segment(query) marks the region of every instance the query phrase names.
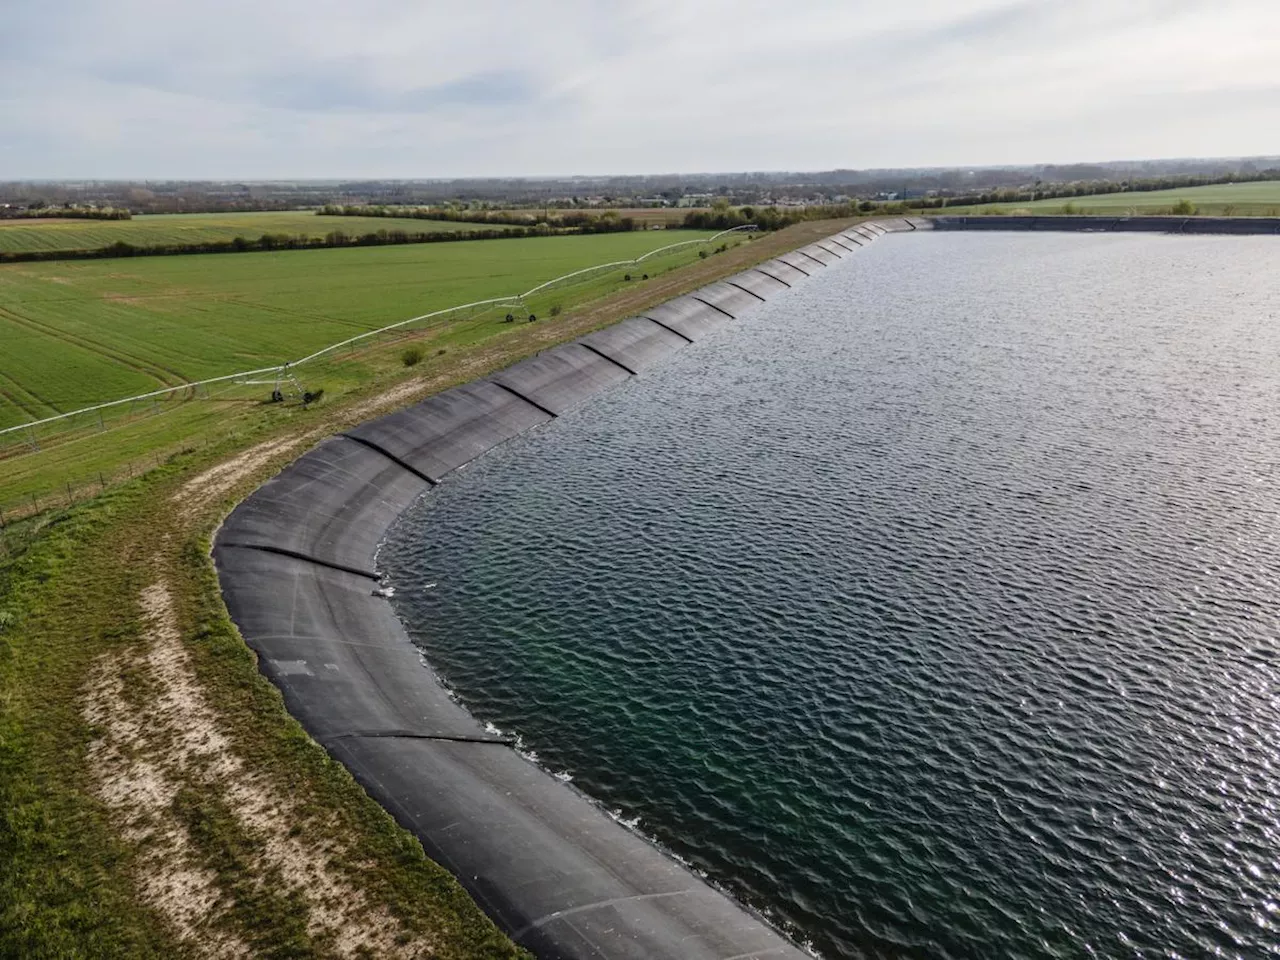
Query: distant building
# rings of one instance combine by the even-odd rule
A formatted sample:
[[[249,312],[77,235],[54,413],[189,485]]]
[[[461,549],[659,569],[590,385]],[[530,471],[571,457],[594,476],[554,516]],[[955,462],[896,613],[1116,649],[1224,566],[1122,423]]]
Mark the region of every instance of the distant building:
[[[698,193],[694,194],[687,194],[681,197],[677,202],[676,206],[681,208],[690,207],[698,207],[709,206],[714,199],[714,195],[709,193]]]

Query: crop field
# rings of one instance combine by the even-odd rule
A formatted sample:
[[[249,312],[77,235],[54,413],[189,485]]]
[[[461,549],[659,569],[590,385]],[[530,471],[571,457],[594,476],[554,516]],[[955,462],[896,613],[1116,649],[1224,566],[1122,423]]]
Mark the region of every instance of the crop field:
[[[649,207],[645,208],[585,208],[581,209],[537,208],[516,209],[501,211],[506,214],[539,216],[549,211],[552,216],[559,214],[586,213],[597,216],[608,212],[614,212],[620,217],[631,218],[648,227],[663,226],[679,226],[687,213],[705,211],[711,208],[672,208]]]
[[[400,218],[323,216],[306,211],[214,214],[182,214],[138,216],[131,220],[113,221],[63,219],[19,220],[0,220],[0,252],[102,248],[119,241],[141,246],[226,241],[241,237],[255,239],[267,233],[321,237],[335,230],[351,235],[398,229],[416,233],[482,230],[486,225]]]
[[[629,259],[673,242],[711,235],[692,231],[677,235],[649,232],[308,251],[3,265],[0,274],[0,428],[93,404],[190,381],[281,363],[364,331],[460,303],[521,292],[555,276],[607,261]],[[572,292],[577,299],[592,292],[590,284]]]
[[[1242,183],[1213,185],[1144,192],[1130,192],[1001,204],[987,204],[970,207],[949,207],[935,212],[940,214],[1026,211],[1044,214],[1069,212],[1115,216],[1169,212],[1180,201],[1185,200],[1194,205],[1198,213],[1206,215],[1245,216],[1280,216],[1280,181],[1259,181]]]

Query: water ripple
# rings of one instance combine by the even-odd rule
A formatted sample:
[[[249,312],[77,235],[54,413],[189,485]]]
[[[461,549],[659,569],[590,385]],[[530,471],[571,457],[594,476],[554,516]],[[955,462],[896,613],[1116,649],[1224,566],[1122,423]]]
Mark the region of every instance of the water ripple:
[[[1273,238],[946,235],[887,238],[676,357],[670,364],[494,452],[434,490],[394,532],[381,560],[401,586],[436,581],[433,591],[401,589],[394,601],[427,655],[476,714],[519,737],[544,763],[831,957],[1280,956],[1280,692],[1274,608],[1280,559],[1275,360],[1280,352],[1280,275]]]

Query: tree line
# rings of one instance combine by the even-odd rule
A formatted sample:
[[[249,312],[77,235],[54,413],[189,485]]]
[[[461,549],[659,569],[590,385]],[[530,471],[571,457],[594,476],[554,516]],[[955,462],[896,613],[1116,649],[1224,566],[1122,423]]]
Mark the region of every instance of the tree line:
[[[694,210],[686,214],[682,226],[689,229],[724,230],[752,224],[762,231],[773,231],[798,223],[811,220],[852,218],[872,211],[883,212],[882,205],[866,201],[850,201],[840,204],[777,207],[773,206],[732,208],[724,204],[718,204],[710,210]]]
[[[974,206],[998,203],[1023,203],[1037,200],[1078,197],[1126,192],[1146,192],[1231,183],[1280,180],[1280,168],[1269,168],[1255,172],[1218,175],[1177,175],[1115,181],[1106,180],[1036,185],[1032,187],[994,189],[947,197],[915,197],[888,202],[854,200],[841,204],[813,205],[801,207],[742,207],[735,210],[720,202],[711,211],[692,211],[684,217],[683,227],[721,230],[752,223],[762,230],[773,230],[807,220],[844,218],[872,213],[885,214],[963,206]]]
[[[1127,192],[1147,192],[1234,183],[1280,180],[1280,167],[1249,173],[1234,173],[1216,176],[1200,175],[1165,176],[1122,180],[1104,180],[1082,181],[1065,184],[1040,184],[1027,188],[1005,188],[949,197],[922,197],[906,199],[905,204],[912,209],[934,209],[952,206],[967,206],[997,203],[1019,203],[1046,199],[1069,198]]]
[[[438,231],[417,233],[400,230],[383,230],[362,234],[347,234],[341,231],[332,231],[321,237],[304,235],[264,234],[258,238],[237,237],[230,240],[172,244],[136,245],[122,240],[103,247],[50,250],[0,251],[0,263],[219,253],[235,253],[449,242],[547,236],[557,232],[543,226],[529,228],[484,229],[452,232]]]
[[[22,209],[14,207],[0,209],[0,219],[42,219],[55,218],[101,220],[132,220],[132,212],[126,208],[104,207],[85,207],[69,206],[47,207],[35,206]]]
[[[468,210],[446,207],[406,207],[379,205],[354,205],[326,204],[316,211],[319,216],[386,217],[489,224],[504,224],[528,227],[543,225],[559,230],[586,233],[628,232],[641,227],[634,218],[619,216],[616,211],[606,211],[600,215],[578,210],[554,213],[487,210]]]

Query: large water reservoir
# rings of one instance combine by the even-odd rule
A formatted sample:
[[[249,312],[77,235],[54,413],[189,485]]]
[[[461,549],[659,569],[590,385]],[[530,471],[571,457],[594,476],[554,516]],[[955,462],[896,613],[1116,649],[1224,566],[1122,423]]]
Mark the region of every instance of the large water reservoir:
[[[492,451],[429,493],[397,526],[379,555],[413,639],[473,713],[519,738],[537,759],[828,957],[1280,956],[1280,405],[1280,239],[1259,237],[924,232],[884,238],[676,354],[665,364]]]

